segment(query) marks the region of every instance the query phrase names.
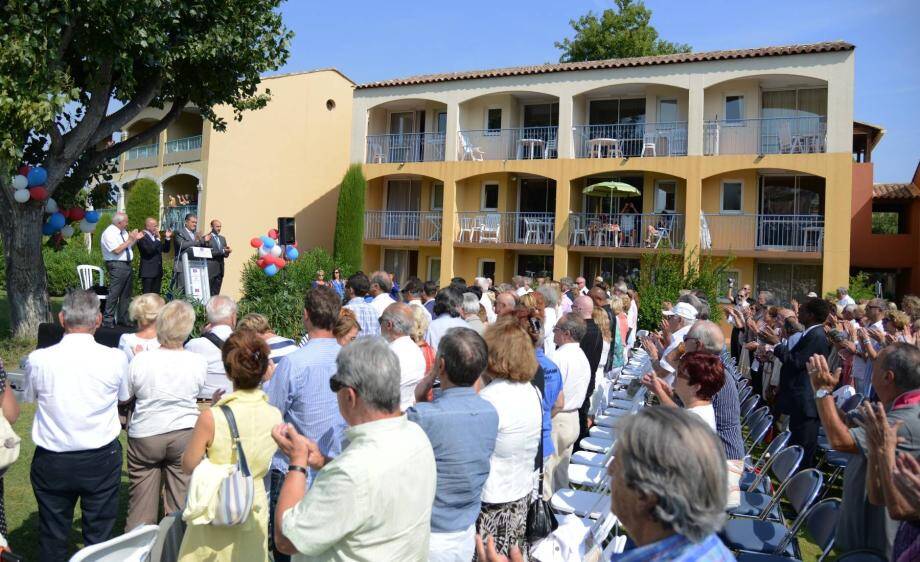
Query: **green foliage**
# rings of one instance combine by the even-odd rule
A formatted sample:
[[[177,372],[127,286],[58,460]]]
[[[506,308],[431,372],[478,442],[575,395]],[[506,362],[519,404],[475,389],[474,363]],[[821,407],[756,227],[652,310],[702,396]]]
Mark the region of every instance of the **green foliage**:
[[[641,258],[641,278],[637,288],[640,296],[639,311],[639,328],[652,330],[656,329],[661,319],[662,304],[665,302],[676,303],[681,290],[703,291],[710,307],[710,321],[721,322],[723,315],[719,302],[719,289],[732,260],[728,259],[718,263],[714,260],[706,257],[701,257],[694,251],[687,256],[688,266],[684,271],[684,256],[659,251],[653,254],[643,254]]]
[[[159,187],[152,179],[142,178],[133,183],[127,193],[125,204],[125,210],[128,215],[129,220],[127,229],[130,231],[135,229],[140,230],[144,229],[146,217],[158,218],[160,204],[159,195]]]
[[[68,240],[66,245],[59,252],[44,246],[42,252],[46,271],[49,296],[62,296],[71,288],[79,287],[80,283],[76,267],[83,264],[93,265],[104,268],[104,264],[98,244],[93,244],[92,251],[88,252],[83,242],[83,234],[77,234]]]
[[[874,284],[867,272],[859,271],[857,275],[849,277],[848,295],[858,302],[876,298]],[[834,301],[837,299],[836,290],[825,293],[825,298]]]
[[[644,4],[643,0],[615,0],[616,8],[607,9],[599,16],[590,11],[576,20],[571,20],[570,24],[575,32],[575,36],[555,43],[555,47],[562,51],[560,62],[571,62],[670,54],[690,52],[691,48],[688,44],[673,43],[660,39],[656,30],[650,23],[652,12]]]
[[[361,269],[363,247],[366,181],[360,165],[352,165],[346,173],[342,181],[339,195],[334,240],[334,254],[335,262],[345,270],[354,271]]]
[[[871,219],[871,230],[872,234],[899,234],[899,222],[900,214],[896,212],[872,212]]]
[[[296,261],[290,263],[273,277],[268,276],[257,266],[255,255],[245,265],[242,275],[243,295],[239,303],[239,317],[251,312],[258,312],[268,317],[271,326],[277,334],[291,338],[299,338],[303,333],[302,315],[304,295],[311,286],[318,268],[330,273],[334,268],[332,259],[323,248],[316,248],[302,253]]]

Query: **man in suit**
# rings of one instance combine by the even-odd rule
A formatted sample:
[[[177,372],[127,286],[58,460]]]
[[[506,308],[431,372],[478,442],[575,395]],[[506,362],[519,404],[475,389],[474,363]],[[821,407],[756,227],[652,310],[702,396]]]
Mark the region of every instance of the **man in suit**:
[[[140,257],[139,274],[142,286],[142,293],[160,293],[163,273],[162,254],[169,252],[172,235],[172,231],[168,229],[165,233],[165,241],[160,239],[157,221],[153,218],[147,218],[145,222],[145,229],[137,243]]]
[[[594,303],[589,295],[579,295],[573,304],[572,312],[580,316],[585,323],[586,327],[585,336],[578,342],[588,361],[590,375],[587,392],[578,413],[580,430],[579,439],[588,436],[590,426],[588,422],[588,413],[591,397],[594,391],[595,383],[595,374],[598,368],[603,345],[603,338],[599,328],[593,320]],[[575,446],[576,451],[580,449],[577,442]]]
[[[208,271],[210,290],[212,296],[220,294],[224,272],[224,259],[229,256],[231,249],[227,244],[225,238],[220,235],[222,225],[219,220],[215,219],[210,222],[211,230],[208,245],[212,252],[212,259],[208,260]]]
[[[174,234],[175,261],[174,263],[173,286],[185,290],[185,282],[182,267],[182,256],[190,247],[209,247],[211,240],[211,235],[210,233],[203,237],[196,232],[198,224],[198,216],[192,213],[186,215],[183,227],[178,228]]]
[[[790,444],[803,446],[804,451],[803,466],[807,468],[815,466],[815,459],[820,421],[816,405],[816,397],[807,369],[807,360],[817,353],[827,358],[831,349],[823,326],[830,312],[830,305],[827,301],[817,298],[810,298],[799,307],[798,318],[804,329],[800,334],[795,334],[773,351],[782,362],[779,390],[776,405],[779,412],[789,416]]]

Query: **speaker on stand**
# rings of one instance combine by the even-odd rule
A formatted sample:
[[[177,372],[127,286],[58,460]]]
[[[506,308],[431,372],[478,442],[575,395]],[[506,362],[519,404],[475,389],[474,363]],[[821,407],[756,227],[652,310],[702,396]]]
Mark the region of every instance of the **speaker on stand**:
[[[292,217],[278,217],[277,221],[278,239],[278,243],[285,246],[294,244],[296,242],[295,225],[295,219]]]

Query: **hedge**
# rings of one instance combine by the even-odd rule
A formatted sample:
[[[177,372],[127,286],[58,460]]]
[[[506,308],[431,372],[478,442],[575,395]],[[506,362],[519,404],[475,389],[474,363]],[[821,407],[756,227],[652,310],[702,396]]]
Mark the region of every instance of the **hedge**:
[[[158,218],[160,209],[159,188],[155,182],[147,178],[143,178],[134,182],[128,190],[125,203],[125,209],[129,219],[127,230],[142,230],[145,226],[146,218],[151,217]],[[99,226],[106,227],[106,223]]]
[[[718,262],[707,257],[699,257],[695,251],[686,256],[689,264],[685,272],[684,267],[684,256],[659,251],[653,254],[645,254],[641,256],[640,281],[637,288],[639,296],[639,329],[657,330],[660,322],[663,302],[676,303],[682,289],[702,291],[706,296],[710,309],[710,321],[721,322],[723,315],[722,310],[719,304],[719,289],[731,263],[731,258]]]
[[[348,170],[343,178],[339,194],[335,230],[333,255],[336,263],[349,272],[360,270],[362,266],[366,182],[360,165],[352,165]]]

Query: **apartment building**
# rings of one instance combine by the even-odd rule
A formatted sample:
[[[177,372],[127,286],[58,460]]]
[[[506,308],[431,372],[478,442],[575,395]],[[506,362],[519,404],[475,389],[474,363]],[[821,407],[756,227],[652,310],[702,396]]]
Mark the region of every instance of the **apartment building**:
[[[221,219],[229,246],[236,252],[227,260],[223,293],[239,297],[242,267],[251,255],[249,240],[276,226],[278,216],[295,216],[298,241],[302,247],[322,246],[331,251],[337,204],[338,185],[347,166],[354,83],[338,71],[330,69],[264,77],[259,90],[271,90],[271,101],[262,110],[246,112],[241,121],[235,121],[231,108],[218,108],[218,115],[227,122],[226,132],[216,132],[195,107],[190,106],[151,144],[135,148],[121,155],[111,183],[126,193],[137,179],[150,178],[160,187],[161,201],[160,223],[163,230],[182,226],[186,213],[197,213],[204,231],[211,219]],[[161,119],[165,111],[149,108],[124,127],[123,136],[130,137],[145,130]]]
[[[383,268],[398,275],[440,279],[481,275],[504,281],[517,274],[630,276],[638,270],[642,253],[658,251],[688,254],[695,251],[719,259],[733,256],[731,275],[739,282],[773,290],[786,299],[846,284],[849,273],[853,135],[854,46],[843,42],[824,43],[425,75],[359,85],[355,88],[349,159],[363,164],[368,183],[365,224],[365,270]],[[639,193],[598,195],[586,187],[605,181],[623,182]]]

